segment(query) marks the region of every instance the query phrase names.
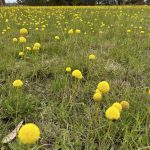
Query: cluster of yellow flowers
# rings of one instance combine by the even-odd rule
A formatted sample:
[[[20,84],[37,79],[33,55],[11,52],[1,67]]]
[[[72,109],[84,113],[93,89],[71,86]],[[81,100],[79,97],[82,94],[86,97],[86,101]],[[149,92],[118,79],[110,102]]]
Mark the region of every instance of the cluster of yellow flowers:
[[[73,33],[80,34],[81,32],[81,30],[80,29],[76,29],[75,31],[72,29],[71,28],[68,32],[68,34],[75,34]]]
[[[83,77],[81,71],[76,69],[76,71],[75,69],[72,73],[72,76],[78,79],[83,79]]]
[[[123,109],[126,110],[124,109],[129,109],[129,103],[126,101],[122,101],[119,103],[117,102],[113,103],[113,105],[106,110],[105,114],[108,119],[113,120],[118,120],[120,118],[120,114]],[[103,81],[99,83],[96,90],[95,91],[94,95],[93,96],[93,100],[96,102],[100,102],[102,99],[102,95],[109,92],[110,90],[110,86],[108,82],[107,81]]]
[[[72,76],[76,78],[81,80],[82,78],[83,80],[83,76],[80,70],[77,69],[72,71]],[[70,73],[71,72],[71,68],[69,67],[67,67],[66,70],[66,72]]]
[[[18,137],[20,142],[23,144],[34,144],[40,137],[40,130],[37,125],[36,125],[32,123],[28,123],[24,125],[20,128],[20,129],[18,133]],[[19,78],[17,81],[16,79],[13,83],[13,86],[18,89],[19,87],[20,89],[23,85],[23,83]]]
[[[21,30],[20,28],[20,34],[21,36],[19,38],[19,42],[23,44],[27,42],[26,36],[30,33],[28,31],[26,28],[22,28]],[[35,52],[36,50],[36,53],[39,49],[40,51],[41,45],[41,44],[37,42],[35,44],[34,42],[33,48],[32,48],[28,46],[25,48],[25,49],[29,51],[33,50]],[[22,57],[25,55],[24,48],[23,51],[19,52],[19,56]],[[14,43],[17,43],[18,41],[18,39],[16,38],[14,38],[12,39]]]
[[[122,110],[129,109],[129,103],[126,101],[121,101],[120,103],[118,102],[113,103],[113,105],[106,110],[105,114],[108,119],[112,120],[116,120],[120,119],[121,114]]]
[[[96,102],[97,102],[101,101],[102,97],[102,94],[106,93],[110,91],[110,86],[108,82],[107,81],[103,81],[99,83],[96,90],[95,91],[95,92],[93,96],[93,100]]]

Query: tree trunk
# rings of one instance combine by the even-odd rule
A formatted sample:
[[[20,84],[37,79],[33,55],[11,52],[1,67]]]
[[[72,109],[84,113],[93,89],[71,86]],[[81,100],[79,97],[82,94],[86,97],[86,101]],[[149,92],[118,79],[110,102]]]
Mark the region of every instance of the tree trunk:
[[[4,6],[5,4],[5,0],[0,0],[0,6]]]
[[[143,5],[144,4],[144,0],[137,0],[136,3],[138,5]]]

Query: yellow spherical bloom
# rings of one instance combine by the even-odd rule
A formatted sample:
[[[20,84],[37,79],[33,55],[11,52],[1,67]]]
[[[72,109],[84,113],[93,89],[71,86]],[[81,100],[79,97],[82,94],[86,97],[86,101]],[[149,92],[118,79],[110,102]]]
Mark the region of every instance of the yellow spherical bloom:
[[[7,27],[7,30],[10,30],[10,27]]]
[[[102,97],[102,94],[98,92],[93,95],[93,100],[97,102],[101,101]]]
[[[66,72],[71,72],[71,68],[69,67],[67,67],[66,70]]]
[[[17,38],[13,38],[13,42],[15,43],[19,40]]]
[[[77,29],[76,28],[75,33],[79,34],[80,32],[81,34],[81,30]]]
[[[39,29],[40,28],[35,28],[35,31],[38,31]]]
[[[76,78],[81,79],[83,78],[82,74],[80,70],[75,70],[72,72],[72,76]]]
[[[150,94],[150,88],[148,91],[148,94]]]
[[[26,43],[26,38],[24,37],[20,37],[19,40],[20,43]]]
[[[131,30],[129,29],[128,28],[127,33],[131,33]]]
[[[18,137],[19,139],[22,144],[34,144],[40,137],[40,130],[37,125],[36,125],[32,123],[28,123],[21,127],[20,131],[19,129]]]
[[[8,20],[8,19],[6,19],[5,21],[7,24]]]
[[[106,93],[110,91],[110,87],[108,82],[107,81],[103,81],[99,83],[97,89],[98,87],[99,91],[103,92],[101,93]]]
[[[144,31],[140,31],[141,35],[142,34],[146,33]]]
[[[42,25],[42,28],[45,28],[46,26],[47,25]]]
[[[90,54],[89,57],[90,61],[91,60],[97,59],[96,58],[94,54]]]
[[[55,39],[58,40],[61,38],[59,36],[55,36]]]
[[[41,44],[37,42],[34,44],[34,47],[40,48],[41,46]]]
[[[17,88],[18,88],[23,86],[23,82],[22,81],[18,79],[19,80],[16,80],[13,82],[13,86]]]
[[[126,101],[121,101],[120,104],[122,105],[122,109],[127,110],[125,109],[129,109],[129,103]]]
[[[30,51],[31,49],[31,47],[25,47],[27,48],[25,49]]]
[[[19,56],[22,56],[20,57],[24,56],[24,52],[19,52]]]
[[[116,102],[111,106],[117,108],[119,111],[120,113],[122,110],[122,105],[120,103]]]
[[[34,51],[38,51],[39,49],[39,47],[35,47],[34,45],[33,49]]]
[[[95,92],[95,93],[99,93],[101,94],[103,93],[98,90],[100,89],[96,89]]]
[[[106,110],[105,114],[107,116],[105,117],[111,120],[118,120],[120,117],[120,113],[118,109],[114,107],[110,107]]]
[[[70,29],[68,32],[68,34],[73,34],[74,33],[73,29]]]
[[[22,28],[21,30],[20,28],[20,34],[23,35],[27,35],[28,34],[28,30],[26,28]]]

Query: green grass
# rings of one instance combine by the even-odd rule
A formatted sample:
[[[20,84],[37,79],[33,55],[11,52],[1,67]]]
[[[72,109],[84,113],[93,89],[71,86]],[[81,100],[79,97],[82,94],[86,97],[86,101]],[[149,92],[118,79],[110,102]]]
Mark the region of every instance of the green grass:
[[[41,137],[37,144],[30,146],[35,149],[46,150],[51,149],[58,150],[85,150],[127,150],[150,149],[150,115],[148,111],[150,104],[150,96],[146,93],[149,88],[150,76],[150,17],[150,8],[146,6],[135,7],[131,6],[125,7],[113,7],[17,7],[0,8],[0,30],[2,33],[4,29],[8,30],[3,34],[0,35],[0,122],[0,140],[13,130],[17,124],[23,119],[25,123],[32,122],[38,125],[41,131]],[[39,42],[41,46],[39,53],[27,52],[25,58],[20,58],[18,53],[23,50],[23,46],[19,42],[15,45],[12,41],[13,37],[20,38],[19,31],[23,26],[29,30],[27,41],[24,46],[28,46],[32,47],[35,42]],[[126,99],[130,105],[129,110],[121,112],[121,120],[113,122],[109,128],[110,122],[105,116],[105,110],[117,101],[119,102]],[[111,89],[109,93],[103,96],[102,102],[98,103],[93,102],[92,98],[98,83],[103,80],[109,81]],[[71,76],[66,74],[65,68],[69,66],[73,69],[79,69],[82,73],[84,77],[78,87],[76,82]],[[23,87],[19,90],[18,111],[18,117],[16,121],[16,100],[17,98],[16,91],[12,84],[15,79],[21,79],[24,83]],[[26,149],[26,146],[20,148],[18,140],[16,139],[7,144],[0,144],[0,148],[16,150]],[[81,29],[81,34],[68,35],[68,29]],[[97,59],[93,61],[88,60],[88,55],[94,53]],[[46,25],[45,31],[41,31],[42,25]],[[61,39],[57,41],[54,37],[58,35]],[[142,35],[140,31],[146,32]],[[6,28],[10,26],[10,31]],[[38,27],[39,31],[34,30]],[[131,33],[126,32],[130,29]],[[78,13],[77,17],[73,16]],[[8,18],[8,22],[4,21]]]

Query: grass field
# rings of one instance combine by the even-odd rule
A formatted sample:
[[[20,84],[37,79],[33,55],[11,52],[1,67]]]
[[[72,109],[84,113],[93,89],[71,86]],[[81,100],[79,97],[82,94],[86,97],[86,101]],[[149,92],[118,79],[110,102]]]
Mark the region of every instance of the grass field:
[[[146,6],[134,6],[118,7],[115,6],[111,7],[10,7],[0,8],[0,105],[0,141],[13,130],[20,121],[34,123],[39,127],[41,132],[40,139],[34,144],[30,145],[30,148],[25,145],[21,144],[17,138],[6,144],[1,143],[0,146],[2,150],[24,150],[28,149],[39,150],[137,150],[150,149],[150,72],[150,7]],[[115,102],[119,102],[125,99],[130,105],[129,109],[121,111],[121,118],[115,121],[109,120],[105,115],[105,111]],[[102,95],[100,102],[94,102],[93,95],[99,82],[106,81],[110,84],[110,91]],[[83,79],[75,79],[70,72],[66,72],[66,67],[71,67],[72,71],[76,69],[81,71]],[[13,83],[16,79],[20,79],[23,83],[22,88],[17,88],[13,87]],[[29,31],[27,35],[20,33],[21,28],[25,28]],[[26,38],[25,44],[18,41],[22,35]],[[92,54],[97,58],[90,61],[88,56]],[[41,48],[33,46],[37,42],[41,44]]]

